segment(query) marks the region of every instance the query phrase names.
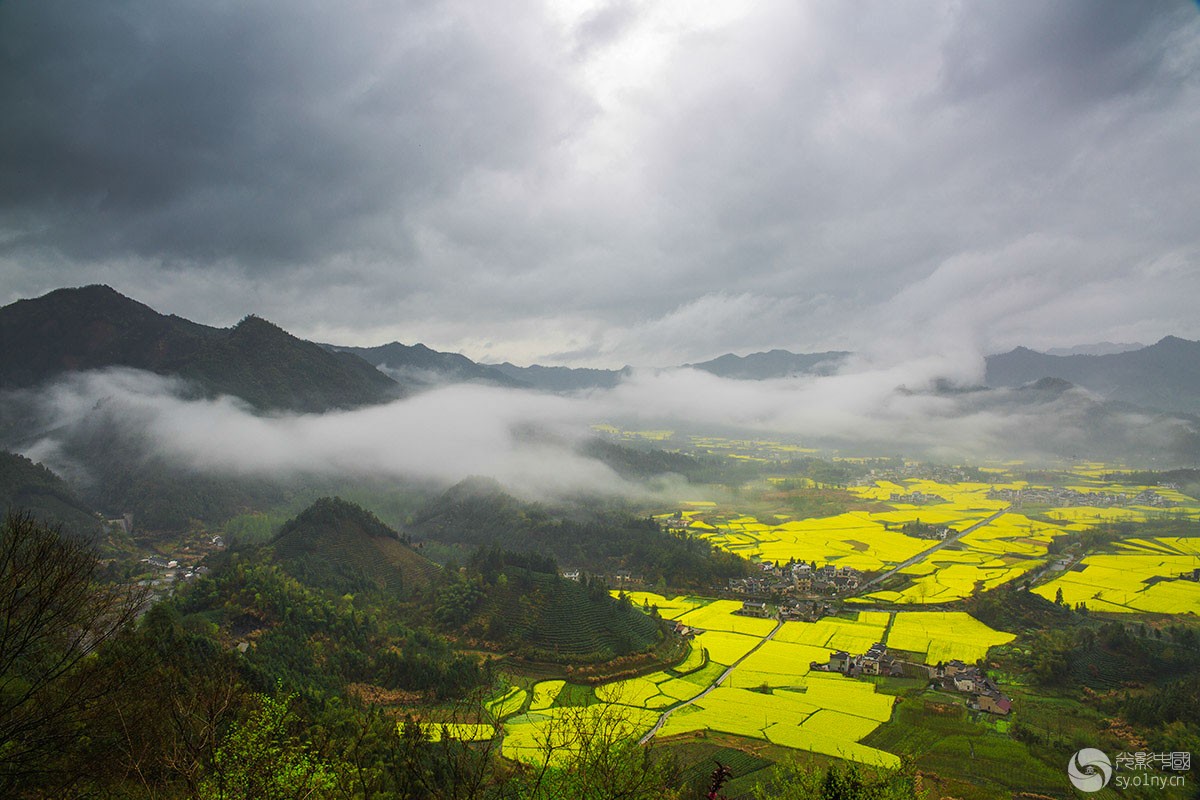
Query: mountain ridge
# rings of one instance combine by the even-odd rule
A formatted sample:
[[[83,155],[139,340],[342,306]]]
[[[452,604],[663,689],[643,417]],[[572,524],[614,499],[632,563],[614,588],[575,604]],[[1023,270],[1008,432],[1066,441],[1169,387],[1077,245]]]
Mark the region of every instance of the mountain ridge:
[[[1173,336],[1165,336],[1154,344],[1140,349],[1100,355],[1079,354],[1060,356],[1041,353],[1022,346],[987,358],[985,382],[991,387],[1015,387],[1035,382],[1043,378],[1061,379],[1093,392],[1109,400],[1146,408],[1171,412],[1200,413],[1200,343]]]
[[[401,386],[366,362],[346,354],[332,354],[253,314],[229,329],[215,328],[161,313],[108,287],[99,284],[58,290],[0,308],[0,389],[30,389],[67,373],[118,366],[185,378],[210,396],[230,394],[241,398],[260,410],[316,412],[380,403],[404,394]]]
[[[433,385],[446,382],[480,382],[514,388],[530,388],[530,383],[511,377],[495,367],[478,363],[461,354],[436,351],[421,343],[406,345],[397,341],[373,347],[356,347],[327,344],[321,345],[330,351],[353,354],[404,384]]]
[[[612,388],[634,372],[632,367],[609,369],[478,363],[459,353],[440,352],[421,344],[389,343],[369,348],[310,343],[251,313],[231,328],[216,328],[159,312],[104,285],[60,289],[0,308],[0,389],[28,388],[73,371],[123,366],[183,377],[209,395],[236,395],[260,410],[316,412],[365,406],[405,396],[407,389],[466,382],[560,393]],[[1167,335],[1151,346],[1113,352],[1054,354],[1021,346],[986,358],[986,385],[994,388],[1023,386],[1047,377],[1066,381],[1109,400],[1156,411],[1200,413],[1200,343]],[[679,366],[734,380],[764,380],[796,376],[832,374],[851,354],[845,351],[797,353],[780,348],[743,355],[727,353],[706,361]],[[1069,350],[1111,349],[1127,347],[1102,343]]]

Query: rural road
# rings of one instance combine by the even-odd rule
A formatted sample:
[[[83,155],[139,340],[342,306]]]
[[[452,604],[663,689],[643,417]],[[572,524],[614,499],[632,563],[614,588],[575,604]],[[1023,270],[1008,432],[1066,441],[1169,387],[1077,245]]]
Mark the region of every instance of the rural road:
[[[676,711],[692,704],[706,696],[723,683],[738,665],[759,649],[766,642],[772,639],[784,625],[784,620],[779,620],[774,628],[751,649],[731,665],[705,689],[693,697],[674,706],[665,711],[651,730],[639,740],[639,744],[644,744],[654,737],[672,714]]]
[[[967,534],[987,525],[1011,510],[1011,506],[1006,506],[1005,508],[957,533],[953,536],[943,540],[903,562],[892,569],[875,577],[861,585],[858,592],[860,595],[868,588],[884,580],[899,571],[923,560],[931,554],[957,541]]]

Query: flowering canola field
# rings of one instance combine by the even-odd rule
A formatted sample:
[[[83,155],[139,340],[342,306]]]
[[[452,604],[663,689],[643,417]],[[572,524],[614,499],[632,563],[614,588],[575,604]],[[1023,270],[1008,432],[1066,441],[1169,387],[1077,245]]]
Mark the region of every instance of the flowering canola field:
[[[562,754],[573,751],[569,732],[591,725],[615,725],[628,737],[643,737],[664,714],[669,714],[657,737],[683,736],[702,731],[717,731],[880,766],[897,767],[900,760],[892,753],[862,745],[860,741],[891,716],[894,697],[877,693],[875,684],[810,669],[813,662],[824,664],[837,649],[859,654],[885,638],[889,647],[913,651],[928,663],[955,658],[972,661],[984,655],[989,646],[1010,641],[1013,635],[992,630],[963,612],[860,612],[853,618],[826,618],[816,622],[784,621],[771,640],[766,638],[777,626],[776,621],[733,615],[739,603],[689,596],[669,598],[646,591],[628,595],[637,604],[653,605],[698,630],[691,653],[678,668],[588,688],[557,681],[540,681],[529,690],[529,706],[513,708],[512,689],[493,702],[511,714],[503,720],[505,755],[531,761],[542,758],[548,741]]]
[[[1074,469],[1075,482],[1065,488],[1082,494],[1135,495],[1150,488],[1172,506],[1136,505],[1066,506],[1043,509],[1044,519],[1035,519],[1012,510],[964,535],[948,546],[935,550],[936,541],[904,534],[901,526],[914,523],[950,529],[952,537],[1006,508],[1010,502],[988,494],[1034,488],[1026,481],[1010,479],[1002,467],[986,471],[995,481],[945,483],[927,479],[883,480],[847,489],[861,499],[886,504],[890,510],[875,512],[852,511],[826,517],[803,519],[774,518],[764,521],[748,516],[723,516],[715,504],[694,506],[686,512],[692,532],[720,547],[760,561],[783,563],[796,559],[879,573],[893,568],[924,552],[928,554],[899,571],[910,580],[900,587],[878,590],[853,600],[918,605],[951,602],[1016,581],[1047,563],[1049,543],[1058,535],[1113,521],[1141,522],[1158,516],[1200,520],[1200,503],[1174,489],[1111,482],[1112,467],[1087,463]],[[1064,576],[1050,592],[1062,587],[1067,602],[1093,600],[1089,607],[1104,610],[1187,612],[1196,609],[1195,588],[1174,583],[1146,584],[1163,565],[1124,559],[1120,563],[1138,571],[1142,578],[1120,580],[1111,570],[1124,570],[1106,556],[1090,558],[1091,572]]]
[[[1063,601],[1069,604],[1085,603],[1089,610],[1120,612],[1200,613],[1200,582],[1180,578],[1200,567],[1200,538],[1163,537],[1151,539],[1129,539],[1118,543],[1118,553],[1092,555],[1051,582],[1033,590],[1051,601],[1061,589]]]

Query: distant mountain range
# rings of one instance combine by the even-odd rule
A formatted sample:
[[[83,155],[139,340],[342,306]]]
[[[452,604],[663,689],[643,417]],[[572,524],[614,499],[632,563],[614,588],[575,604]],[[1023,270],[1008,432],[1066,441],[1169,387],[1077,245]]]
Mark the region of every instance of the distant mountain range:
[[[438,383],[471,381],[554,392],[569,392],[582,390],[612,388],[633,373],[632,367],[626,366],[619,370],[535,365],[521,367],[508,362],[490,365],[479,364],[460,354],[435,351],[420,343],[412,346],[394,343],[370,348],[359,348],[325,345],[330,349],[354,354],[375,365],[402,383],[424,385]],[[729,354],[701,363],[683,365],[683,367],[705,371],[720,377],[743,380],[761,380],[807,374],[828,374],[833,372],[850,353],[830,352],[802,354],[777,349],[772,351],[741,356]]]
[[[421,386],[452,382],[481,382],[504,386],[528,388],[533,384],[510,376],[498,368],[477,363],[460,354],[435,351],[420,343],[413,345],[392,342],[384,345],[366,348],[334,345],[323,345],[327,350],[352,354],[373,365],[402,384]]]
[[[234,395],[260,409],[315,412],[366,405],[396,398],[404,393],[400,385],[358,357],[348,353],[331,353],[315,344],[297,338],[265,320],[251,315],[230,329],[211,328],[176,316],[166,316],[106,286],[57,290],[37,299],[19,301],[0,309],[0,389],[29,388],[71,372],[109,367],[128,367],[185,378],[205,396]]]
[[[581,390],[611,388],[615,386],[632,373],[632,368],[627,366],[619,370],[533,365],[526,367],[520,367],[507,362],[493,367],[512,379],[517,380],[533,388],[554,392],[568,392]]]
[[[744,380],[762,380],[808,374],[820,375],[833,373],[851,353],[834,351],[806,354],[799,354],[780,349],[741,356],[726,354],[706,362],[684,366],[705,371],[720,377]]]
[[[986,383],[991,387],[1020,386],[1045,378],[1061,379],[1089,390],[1109,400],[1168,412],[1200,413],[1200,343],[1169,336],[1152,345],[1135,350],[1099,355],[1078,355],[1058,356],[1019,347],[1007,353],[987,357]]]
[[[1060,356],[1083,355],[1108,355],[1141,349],[1147,346],[1141,343],[1114,343],[1105,341],[1098,343],[1079,345],[1067,348],[1060,347],[1050,348],[1044,351],[1048,355]]]
[[[499,386],[557,392],[611,388],[633,372],[628,366],[618,370],[478,363],[460,354],[439,352],[422,344],[406,345],[398,342],[367,348],[315,344],[301,340],[261,318],[249,316],[230,329],[221,329],[162,314],[103,285],[55,291],[36,299],[19,301],[0,309],[0,389],[29,388],[71,371],[124,366],[185,378],[203,395],[234,394],[260,409],[316,412],[385,402],[417,389],[445,383],[479,382]],[[1048,377],[1080,386],[1108,400],[1166,412],[1200,413],[1200,343],[1169,336],[1150,346],[1104,343],[1043,354],[1023,347],[987,358],[986,384],[992,388],[1023,386]],[[850,354],[842,351],[799,353],[778,349],[744,356],[729,354],[685,367],[736,380],[760,380],[834,373]]]

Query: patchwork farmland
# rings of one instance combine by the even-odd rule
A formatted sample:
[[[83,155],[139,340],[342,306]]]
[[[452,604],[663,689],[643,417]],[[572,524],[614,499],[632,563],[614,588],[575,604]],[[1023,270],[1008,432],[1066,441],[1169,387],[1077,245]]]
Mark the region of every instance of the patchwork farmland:
[[[676,744],[711,735],[808,752],[876,766],[894,767],[911,754],[909,744],[891,746],[900,698],[883,692],[879,684],[824,669],[832,658],[865,653],[879,642],[896,660],[900,684],[921,687],[936,665],[984,663],[993,647],[1012,644],[1015,633],[990,626],[960,609],[964,600],[994,588],[1033,581],[1036,595],[1100,612],[1200,614],[1200,582],[1187,579],[1200,564],[1200,537],[1131,537],[1111,542],[1110,551],[1070,560],[1057,551],[1056,539],[1084,534],[1107,522],[1200,519],[1200,502],[1169,488],[1113,483],[1110,469],[1085,464],[1059,488],[1019,479],[1003,466],[979,472],[989,480],[943,481],[924,478],[881,478],[846,487],[845,494],[861,505],[822,516],[796,517],[771,509],[749,512],[708,499],[680,500],[678,510],[657,515],[662,522],[777,571],[788,565],[830,566],[886,579],[837,596],[833,613],[808,620],[786,617],[772,609],[745,613],[742,600],[661,593],[640,589],[623,592],[634,606],[674,623],[691,636],[690,651],[675,667],[595,686],[556,679],[508,689],[487,706],[503,730],[503,752],[514,758],[536,759],[555,741],[559,750],[570,750],[570,730],[608,722],[630,737]],[[1051,505],[1058,497],[1086,505]]]

